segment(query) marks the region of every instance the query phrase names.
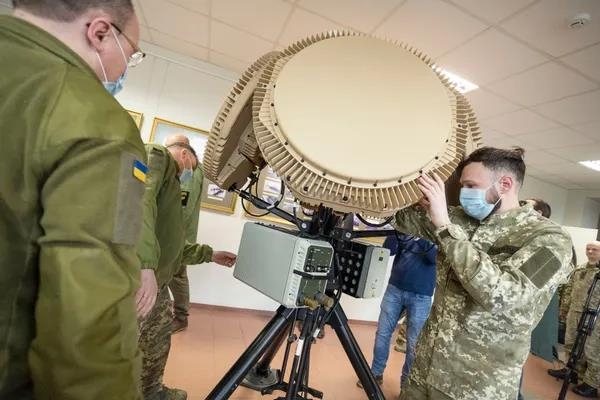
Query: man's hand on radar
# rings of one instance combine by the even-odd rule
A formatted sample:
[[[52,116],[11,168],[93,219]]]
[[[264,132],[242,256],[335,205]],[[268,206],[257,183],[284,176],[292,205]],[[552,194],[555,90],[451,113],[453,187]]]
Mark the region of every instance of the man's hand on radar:
[[[145,318],[151,311],[156,301],[158,290],[157,283],[154,271],[151,269],[141,269],[141,286],[138,290],[135,297],[137,314],[139,318]]]
[[[220,265],[227,267],[231,267],[235,264],[237,256],[233,253],[225,251],[215,251],[217,252],[213,252],[212,259],[212,261]]]
[[[433,225],[437,228],[441,227],[450,223],[450,220],[448,214],[444,183],[438,175],[434,173],[433,177],[426,175],[421,176],[418,181],[418,186],[425,196],[425,198],[421,201],[421,205],[427,210]]]

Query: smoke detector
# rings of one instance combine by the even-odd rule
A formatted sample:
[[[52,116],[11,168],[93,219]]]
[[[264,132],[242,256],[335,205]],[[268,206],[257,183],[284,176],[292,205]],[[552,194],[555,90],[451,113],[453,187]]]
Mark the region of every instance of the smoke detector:
[[[569,20],[569,27],[572,29],[578,29],[586,25],[591,21],[591,17],[589,13],[581,13],[577,14]]]

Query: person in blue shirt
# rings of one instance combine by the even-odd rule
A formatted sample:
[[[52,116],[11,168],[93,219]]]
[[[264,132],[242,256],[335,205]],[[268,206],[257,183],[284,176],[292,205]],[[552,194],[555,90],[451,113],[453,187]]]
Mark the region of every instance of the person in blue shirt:
[[[415,348],[418,336],[429,314],[431,308],[436,276],[436,261],[437,247],[429,241],[404,234],[399,233],[389,237],[385,240],[383,247],[388,248],[395,257],[388,285],[381,303],[374,348],[373,362],[371,368],[379,385],[383,382],[383,375],[389,355],[391,339],[401,315],[405,310],[407,319],[407,346],[405,362],[402,369],[401,382],[401,387],[409,374],[412,363],[415,357]]]

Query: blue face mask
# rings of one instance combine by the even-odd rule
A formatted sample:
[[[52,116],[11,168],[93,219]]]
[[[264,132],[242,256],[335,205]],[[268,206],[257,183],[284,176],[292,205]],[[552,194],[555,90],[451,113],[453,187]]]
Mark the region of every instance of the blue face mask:
[[[481,221],[491,214],[499,200],[492,204],[488,203],[486,199],[486,193],[488,189],[462,188],[461,187],[459,199],[461,205],[466,214]]]
[[[115,96],[123,89],[123,85],[127,74],[127,70],[117,79],[118,80],[113,82],[111,81],[107,81],[103,82],[103,84],[105,88],[111,95]]]
[[[112,32],[118,45],[126,64],[126,69],[116,81],[109,81],[102,61],[98,53],[96,52],[97,57],[100,63],[101,68],[104,76],[103,84],[105,88],[111,95],[116,96],[123,88],[124,82],[127,75],[128,60],[127,59],[124,52],[119,40],[112,28]]]
[[[185,168],[181,174],[179,179],[181,184],[185,184],[191,181],[193,176],[193,172],[191,169]]]

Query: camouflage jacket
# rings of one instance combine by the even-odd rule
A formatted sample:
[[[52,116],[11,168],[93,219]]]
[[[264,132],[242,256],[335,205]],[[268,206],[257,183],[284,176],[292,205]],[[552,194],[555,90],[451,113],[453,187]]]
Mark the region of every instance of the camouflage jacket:
[[[574,270],[570,279],[569,280],[567,285],[565,285],[561,294],[564,298],[564,304],[568,307],[568,311],[583,312],[584,307],[588,296],[588,292],[595,276],[600,270],[596,264],[590,264],[586,263],[581,265]],[[595,289],[589,306],[596,307],[600,301],[600,285]],[[563,300],[561,297],[561,305]]]
[[[461,207],[451,208],[449,212],[451,224],[436,230],[424,209],[415,206],[399,211],[394,219],[397,230],[428,239],[438,244],[436,291],[430,316],[418,340],[415,361],[412,367],[411,378],[421,385],[432,386],[455,400],[516,399],[521,369],[529,352],[531,332],[541,318],[558,285],[565,282],[570,272],[571,242],[569,235],[558,225],[538,215],[529,204],[501,214],[494,214],[482,223],[466,215]]]

